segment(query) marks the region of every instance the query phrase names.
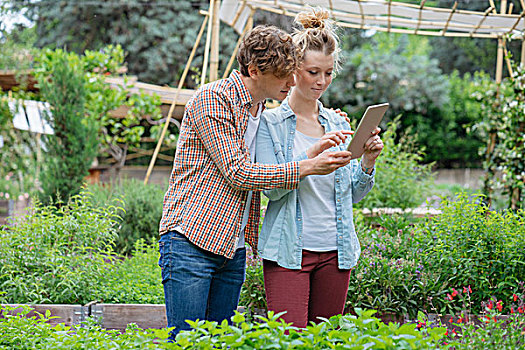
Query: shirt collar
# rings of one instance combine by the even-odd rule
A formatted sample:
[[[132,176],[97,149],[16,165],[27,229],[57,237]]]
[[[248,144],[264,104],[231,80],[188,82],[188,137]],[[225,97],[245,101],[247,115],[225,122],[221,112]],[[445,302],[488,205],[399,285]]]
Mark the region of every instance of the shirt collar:
[[[284,119],[294,116],[295,116],[295,114],[291,108],[289,104],[289,97],[287,97],[282,101],[281,105],[282,111],[282,115]],[[323,104],[318,100],[317,101],[317,102],[319,110],[319,116],[324,119],[328,119],[328,110],[324,108]]]
[[[229,78],[236,88],[238,97],[242,106],[247,106],[247,108],[251,108],[254,104],[253,97],[241,78],[241,73],[237,70],[233,70],[229,77]]]

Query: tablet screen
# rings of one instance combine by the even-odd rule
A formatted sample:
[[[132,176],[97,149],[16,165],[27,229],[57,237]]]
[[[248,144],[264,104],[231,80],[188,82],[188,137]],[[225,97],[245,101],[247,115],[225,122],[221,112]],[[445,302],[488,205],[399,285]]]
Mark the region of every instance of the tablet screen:
[[[361,157],[364,152],[365,145],[372,132],[378,127],[385,113],[389,106],[389,103],[381,103],[383,104],[373,105],[368,107],[363,116],[354,134],[350,143],[347,147],[348,151],[352,152],[352,160]]]

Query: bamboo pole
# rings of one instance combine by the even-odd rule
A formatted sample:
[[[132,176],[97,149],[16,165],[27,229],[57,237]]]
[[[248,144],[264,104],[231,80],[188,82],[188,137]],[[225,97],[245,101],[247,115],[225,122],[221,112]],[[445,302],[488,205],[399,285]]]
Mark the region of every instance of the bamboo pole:
[[[442,31],[442,36],[444,36],[447,30],[454,13],[455,13],[456,9],[457,9],[458,3],[459,2],[455,1],[452,9],[444,27]]]
[[[204,85],[206,79],[208,62],[209,58],[211,39],[211,35],[213,23],[213,18],[215,15],[214,11],[215,9],[215,0],[210,0],[209,17],[208,21],[209,21],[208,27],[205,47],[203,64],[202,66],[201,79],[200,86]]]
[[[506,45],[506,41],[503,40],[503,45],[504,55],[507,66],[507,67],[511,80],[513,80],[513,71],[512,66],[507,49]]]
[[[188,72],[192,61],[194,57],[199,43],[202,37],[205,28],[208,21],[208,16],[205,16],[199,32],[196,39],[193,47],[179,82],[176,93],[169,110],[168,115],[160,136],[154,152],[149,164],[144,181],[144,184],[147,184],[152,171],[159,153],[167,130],[178,98]]]
[[[238,40],[225,70],[222,78],[225,79],[228,75],[234,62],[236,58],[237,53],[244,36],[253,26],[253,19],[254,11],[253,9],[245,27]]]
[[[210,64],[210,81],[214,81],[218,79],[219,59],[219,47],[220,25],[219,11],[220,9],[220,0],[215,0],[212,33],[211,43]]]
[[[496,68],[496,80],[497,84],[500,84],[502,80],[503,70],[504,46],[503,38],[499,36],[498,41],[497,57]],[[501,4],[500,13],[505,14],[506,10],[507,0],[501,0]]]
[[[392,0],[389,0],[388,3],[388,13],[387,32],[389,33],[391,29],[391,6]]]
[[[418,35],[417,34],[417,33],[421,24],[422,13],[423,7],[424,9],[424,5],[426,1],[427,0],[421,0],[420,8],[419,9],[418,21],[415,31],[414,29],[414,34]]]
[[[525,37],[523,40],[522,38],[522,42],[521,57],[521,61],[520,66],[523,68],[525,68]]]
[[[471,36],[480,28],[482,24],[486,19],[490,12],[494,9],[491,5],[485,12],[483,17],[478,24],[471,33]]]

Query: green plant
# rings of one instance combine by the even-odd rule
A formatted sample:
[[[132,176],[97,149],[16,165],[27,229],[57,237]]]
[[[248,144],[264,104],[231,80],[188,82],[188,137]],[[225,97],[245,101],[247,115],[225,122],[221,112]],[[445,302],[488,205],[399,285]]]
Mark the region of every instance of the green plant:
[[[69,202],[58,207],[54,205],[47,206],[37,203],[34,211],[11,227],[4,227],[0,233],[0,290],[5,293],[0,294],[0,303],[77,303],[84,304],[92,300],[99,285],[103,284],[103,278],[115,268],[108,262],[114,259],[112,243],[116,233],[115,221],[117,208],[111,206],[96,208],[91,204],[89,195],[84,193],[71,197]]]
[[[431,192],[431,186],[433,179],[431,172],[431,168],[432,164],[421,164],[423,157],[423,153],[415,146],[412,137],[407,137],[401,138],[399,142],[396,141],[399,124],[399,118],[388,124],[387,129],[381,136],[385,147],[380,156],[376,162],[376,171],[374,188],[366,195],[364,199],[355,205],[358,208],[376,208],[380,207],[401,208],[409,208],[416,207],[423,203],[427,197]]]
[[[93,194],[95,204],[100,207],[104,207],[115,200],[121,201],[122,210],[120,213],[118,236],[115,241],[115,248],[119,253],[129,255],[133,249],[136,241],[142,238],[148,243],[152,243],[158,241],[158,230],[159,224],[162,214],[162,205],[165,192],[165,186],[154,184],[146,184],[136,179],[129,179],[116,183],[100,185],[93,185],[88,188]]]
[[[258,311],[262,310],[265,312],[267,309],[267,305],[264,284],[263,267],[261,258],[253,255],[251,248],[247,247],[247,255],[246,274],[245,281],[242,287],[240,296],[239,305],[246,307],[248,312],[256,313]]]
[[[161,271],[158,266],[159,254],[158,243],[149,245],[145,244],[144,239],[140,239],[135,242],[135,246],[131,257],[121,260],[115,261],[115,265],[113,269],[107,269],[107,275],[103,280],[104,282],[98,290],[98,294],[93,297],[94,300],[98,300],[107,303],[128,303],[151,304],[164,304],[164,295],[161,276]]]
[[[525,107],[525,69],[514,64],[514,74],[499,84],[487,79],[479,82],[480,90],[475,96],[482,104],[485,117],[483,121],[478,124],[478,128],[483,132],[487,142],[484,151],[485,156],[484,167],[487,172],[484,185],[484,190],[490,204],[494,190],[502,188],[507,198],[507,208],[516,209],[525,208],[525,163],[524,159],[525,149],[525,115],[523,111]],[[501,171],[502,177],[494,176],[497,170]]]
[[[97,127],[94,120],[85,117],[85,103],[86,93],[85,86],[87,81],[83,71],[81,62],[78,56],[61,50],[56,50],[53,54],[49,51],[43,53],[38,60],[46,69],[41,69],[36,73],[42,95],[51,106],[51,110],[45,111],[44,118],[52,126],[54,134],[45,136],[46,151],[45,152],[46,162],[40,177],[42,188],[41,200],[46,203],[51,202],[56,202],[61,198],[66,200],[71,196],[80,192],[84,177],[88,174],[88,170],[96,155],[97,147],[96,133]]]
[[[525,280],[525,258],[522,253],[525,249],[525,213],[522,209],[515,212],[506,210],[501,212],[489,211],[481,196],[470,198],[465,194],[459,194],[454,201],[444,200],[441,206],[442,214],[423,223],[415,228],[415,238],[420,244],[422,249],[420,261],[424,267],[435,271],[436,284],[441,285],[446,288],[471,285],[476,288],[471,298],[474,302],[474,312],[479,311],[478,305],[484,300],[488,300],[493,297],[507,301],[520,281]],[[438,310],[443,312],[447,306],[442,304]]]
[[[9,107],[8,100],[5,96],[0,96],[0,165],[0,194],[0,198],[16,199],[21,195],[25,197],[35,190],[35,180],[37,165],[35,148],[37,147],[35,140],[29,132],[16,129],[13,124],[13,116]]]
[[[245,349],[341,349],[350,347],[356,349],[378,348],[393,349],[426,349],[435,348],[444,336],[446,330],[441,327],[431,328],[420,331],[413,325],[385,324],[373,317],[374,311],[359,311],[359,317],[351,316],[336,316],[316,325],[309,325],[306,329],[300,330],[279,320],[279,314],[269,313],[269,317],[259,317],[259,322],[249,323],[241,313],[232,317],[233,324],[229,325],[227,321],[221,323],[206,321],[189,321],[193,330],[180,332],[174,342],[167,342],[168,330],[141,330],[131,324],[122,335],[117,331],[103,329],[90,319],[81,326],[66,327],[62,324],[52,327],[45,323],[49,315],[24,319],[27,309],[17,315],[0,319],[0,336],[0,347],[8,348],[15,347],[20,350],[33,349],[74,349],[78,348],[95,349],[224,349],[232,348]],[[9,311],[4,308],[0,312]]]

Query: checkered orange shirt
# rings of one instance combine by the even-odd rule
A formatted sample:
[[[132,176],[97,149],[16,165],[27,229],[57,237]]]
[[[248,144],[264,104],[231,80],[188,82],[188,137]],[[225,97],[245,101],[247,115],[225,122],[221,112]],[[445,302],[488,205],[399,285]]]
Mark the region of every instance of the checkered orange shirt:
[[[229,78],[208,84],[199,89],[186,105],[185,113],[181,128],[168,190],[164,197],[163,214],[160,224],[160,235],[165,234],[179,225],[185,236],[194,244],[210,252],[232,258],[235,252],[237,239],[241,233],[241,224],[248,192],[276,188],[295,189],[299,182],[299,164],[295,162],[278,165],[265,165],[252,163],[244,139],[250,108],[253,104],[253,98],[244,84],[238,71],[233,71]],[[260,192],[254,192],[245,233],[245,240],[256,250],[260,211]]]

